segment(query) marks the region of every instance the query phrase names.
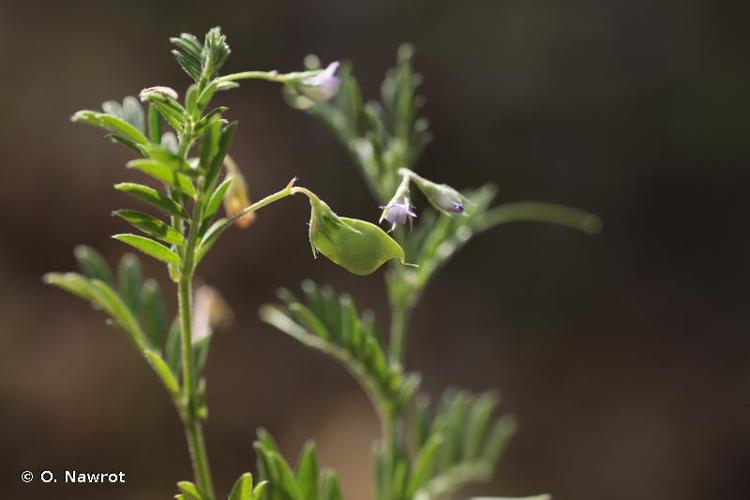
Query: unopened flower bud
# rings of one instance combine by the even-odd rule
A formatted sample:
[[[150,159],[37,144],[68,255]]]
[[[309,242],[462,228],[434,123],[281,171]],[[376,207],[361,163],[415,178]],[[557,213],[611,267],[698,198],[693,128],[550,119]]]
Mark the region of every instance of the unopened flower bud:
[[[298,91],[303,95],[315,101],[325,101],[334,97],[338,92],[341,83],[340,78],[336,76],[336,72],[339,66],[339,62],[333,62],[324,69],[313,75],[302,78],[295,86]]]
[[[456,215],[464,212],[464,197],[455,189],[445,184],[437,184],[422,177],[410,171],[410,178],[423,193],[434,208],[447,215]]]
[[[224,206],[227,216],[232,217],[236,215],[251,203],[247,194],[247,185],[245,179],[238,166],[229,155],[225,155],[224,164],[227,170],[227,175],[233,179],[223,198]],[[239,227],[243,229],[248,227],[255,220],[255,213],[251,212],[239,218],[235,223]]]

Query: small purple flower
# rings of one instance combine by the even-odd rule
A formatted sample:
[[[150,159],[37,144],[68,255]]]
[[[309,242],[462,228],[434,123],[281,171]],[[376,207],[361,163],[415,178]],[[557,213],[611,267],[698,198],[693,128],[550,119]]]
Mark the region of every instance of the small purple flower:
[[[325,101],[334,97],[338,92],[341,82],[339,77],[335,74],[339,66],[339,62],[332,62],[323,70],[314,75],[303,78],[299,84],[299,91],[307,97],[315,101]]]
[[[392,224],[391,231],[398,225],[404,224],[412,218],[418,217],[413,211],[408,200],[402,200],[400,201],[393,201],[385,206],[379,207],[384,210],[380,220],[385,220]]]

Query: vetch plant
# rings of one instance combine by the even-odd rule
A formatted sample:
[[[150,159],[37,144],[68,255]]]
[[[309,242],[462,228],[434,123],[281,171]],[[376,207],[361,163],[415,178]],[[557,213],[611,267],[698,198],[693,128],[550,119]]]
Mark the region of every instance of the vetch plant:
[[[131,149],[138,156],[126,165],[151,183],[122,182],[115,185],[115,189],[152,208],[151,212],[128,208],[113,213],[138,231],[117,234],[112,237],[165,264],[176,290],[178,306],[176,317],[169,322],[161,290],[154,279],[143,280],[138,259],[129,253],[122,257],[114,274],[101,255],[88,246],[78,246],[75,252],[81,273],[48,273],[44,280],[90,302],[107,316],[108,322],[125,334],[148,362],[171,397],[184,425],[195,481],[178,483],[181,500],[212,500],[216,498],[203,432],[203,421],[207,418],[206,381],[203,372],[213,330],[230,316],[217,291],[207,288],[193,289],[196,269],[225,230],[234,225],[246,228],[258,210],[284,198],[300,193],[309,200],[311,211],[309,238],[315,255],[320,253],[356,274],[369,274],[389,259],[405,260],[402,248],[378,226],[365,221],[338,216],[315,193],[290,181],[284,188],[250,204],[244,179],[235,162],[227,155],[238,124],[225,119],[226,106],[210,107],[215,94],[238,87],[241,80],[257,79],[282,84],[290,93],[315,102],[332,98],[338,90],[337,62],[325,69],[288,73],[272,71],[249,71],[223,75],[219,74],[231,50],[219,28],[212,28],[202,41],[187,33],[171,39],[175,59],[192,80],[181,101],[175,89],[160,85],[145,88],[139,95],[147,110],[133,97],[103,103],[102,111],[79,110],[71,119],[106,130],[109,137]],[[246,474],[239,478],[229,495],[230,500],[263,499],[265,482],[253,486],[252,476]],[[323,480],[322,500],[337,498],[335,479]],[[227,216],[218,215],[223,202]]]
[[[583,211],[551,203],[519,202],[491,206],[497,190],[490,184],[462,193],[448,185],[427,180],[414,171],[419,156],[431,138],[427,121],[418,114],[423,99],[415,93],[421,78],[411,69],[412,47],[401,46],[395,68],[389,71],[381,87],[381,101],[363,102],[357,82],[348,66],[341,68],[338,97],[320,103],[304,93],[285,91],[289,104],[306,111],[330,127],[359,168],[381,212],[380,221],[389,224],[395,238],[392,255],[415,264],[411,266],[391,265],[385,276],[391,312],[389,335],[385,339],[378,333],[372,313],[358,309],[349,294],[337,294],[329,287],[303,281],[301,299],[285,288],[279,291],[280,304],[263,306],[261,316],[267,322],[305,344],[337,359],[358,381],[371,400],[381,422],[382,436],[374,446],[374,474],[377,500],[429,500],[448,497],[470,482],[489,480],[516,425],[512,417],[494,417],[499,400],[493,391],[476,395],[462,390],[448,390],[434,406],[419,390],[419,375],[405,371],[405,350],[411,316],[427,284],[452,255],[476,235],[495,226],[514,221],[540,221],[571,227],[587,233],[597,233],[602,225],[598,217]],[[259,474],[269,481],[266,493],[270,499],[313,500],[335,488],[329,473],[318,478],[318,467],[311,443],[304,448],[296,476],[268,434],[263,430],[256,445],[259,455]],[[411,193],[420,191],[432,209],[418,215]],[[311,71],[318,67],[318,59],[310,55],[306,61]],[[549,498],[543,494],[534,500]]]
[[[351,69],[334,62],[321,70],[313,57],[307,70],[298,72],[250,71],[220,75],[230,51],[224,35],[215,27],[201,40],[187,33],[172,39],[175,59],[192,80],[182,99],[174,89],[161,85],[146,87],[137,98],[104,102],[102,111],[80,110],[72,119],[101,128],[138,156],[127,164],[149,183],[121,182],[114,188],[153,210],[125,208],[113,213],[138,232],[117,234],[112,237],[164,263],[177,295],[178,313],[168,316],[158,282],[143,278],[138,258],[125,253],[114,273],[101,255],[87,245],[75,249],[80,273],[47,273],[45,281],[89,301],[106,315],[109,323],[124,333],[150,365],[172,399],[184,427],[194,474],[193,482],[179,482],[178,500],[216,500],[202,424],[207,419],[205,366],[213,331],[232,318],[218,291],[204,285],[194,290],[194,278],[199,265],[227,228],[248,228],[258,210],[291,195],[302,194],[310,203],[309,240],[313,255],[321,254],[354,274],[367,275],[391,261],[386,277],[391,313],[387,343],[378,333],[372,314],[357,308],[349,296],[304,281],[302,301],[284,289],[279,294],[283,304],[261,308],[262,318],[304,343],[336,358],[355,376],[370,397],[382,423],[382,437],[375,447],[375,478],[378,500],[434,499],[452,494],[468,482],[489,479],[515,426],[512,418],[492,416],[500,400],[492,392],[476,395],[463,391],[448,391],[435,406],[419,390],[419,375],[405,372],[405,349],[409,320],[428,282],[449,257],[474,235],[502,223],[521,220],[547,221],[596,233],[600,223],[596,217],[582,211],[545,203],[510,203],[490,208],[495,191],[490,185],[464,193],[416,174],[415,163],[430,138],[426,121],[416,113],[421,102],[415,91],[420,79],[411,69],[411,49],[401,48],[397,66],[383,82],[381,103],[363,103]],[[327,122],[358,164],[394,237],[370,222],[337,215],[324,200],[292,179],[284,188],[253,203],[249,199],[246,182],[240,170],[228,153],[238,125],[225,119],[228,108],[209,106],[217,93],[238,87],[239,81],[254,79],[281,84],[288,101]],[[248,473],[241,475],[228,495],[229,500],[336,500],[342,497],[335,473],[320,470],[313,443],[306,444],[295,473],[280,453],[272,437],[261,429],[256,443],[260,484]],[[421,192],[434,210],[418,214],[411,192]]]

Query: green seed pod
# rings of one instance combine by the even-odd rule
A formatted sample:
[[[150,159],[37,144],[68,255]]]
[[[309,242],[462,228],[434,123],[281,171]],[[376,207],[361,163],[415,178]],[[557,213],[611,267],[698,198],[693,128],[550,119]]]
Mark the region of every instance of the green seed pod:
[[[397,258],[405,265],[405,257],[404,252],[400,245],[384,231],[374,224],[360,220],[337,216],[326,203],[317,198],[310,197],[311,213],[309,232],[310,241],[314,257],[319,252],[337,264],[354,274],[361,275],[368,275],[378,269],[382,264],[391,259]]]

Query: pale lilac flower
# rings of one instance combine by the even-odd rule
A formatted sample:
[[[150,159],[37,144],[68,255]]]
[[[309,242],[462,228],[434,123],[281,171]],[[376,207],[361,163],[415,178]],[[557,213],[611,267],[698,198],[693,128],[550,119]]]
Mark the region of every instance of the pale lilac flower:
[[[416,213],[412,209],[408,200],[409,199],[403,199],[399,201],[392,201],[387,205],[379,207],[384,210],[381,216],[381,221],[385,220],[392,224],[391,231],[393,231],[397,225],[401,225],[404,224],[411,219],[417,217]]]
[[[338,92],[341,82],[339,77],[335,74],[339,66],[339,62],[332,62],[323,70],[313,75],[301,79],[299,83],[299,91],[305,96],[315,101],[325,101],[334,97]]]

